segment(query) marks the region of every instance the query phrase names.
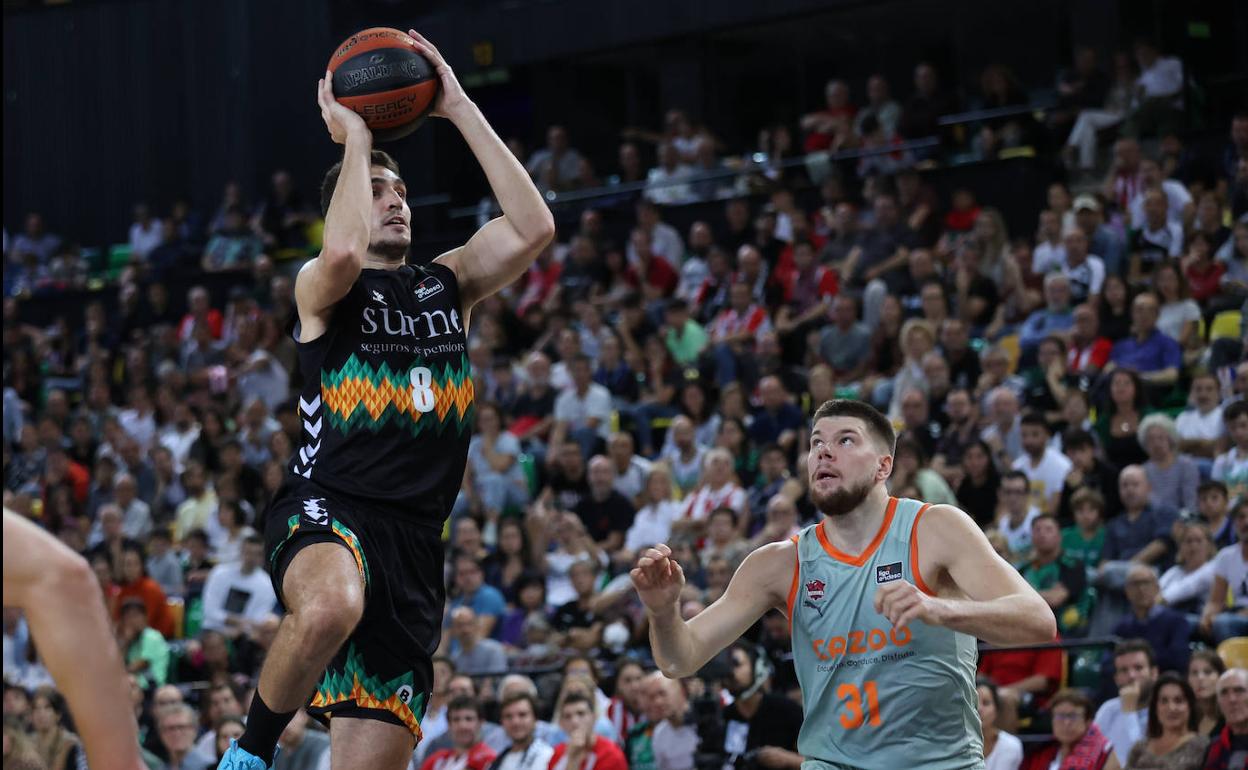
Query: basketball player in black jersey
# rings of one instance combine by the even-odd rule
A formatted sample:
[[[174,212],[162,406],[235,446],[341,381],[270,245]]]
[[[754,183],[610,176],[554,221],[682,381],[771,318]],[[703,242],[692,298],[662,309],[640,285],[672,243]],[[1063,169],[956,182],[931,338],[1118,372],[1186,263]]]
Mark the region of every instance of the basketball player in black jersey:
[[[408,32],[435,67],[443,87],[433,114],[456,125],[481,165],[504,213],[459,247],[425,263],[405,264],[411,238],[406,187],[392,158],[372,148],[372,136],[359,116],[333,99],[329,76],[318,84],[318,103],[332,139],[345,147],[342,161],[327,173],[322,193],[325,225],[323,250],[302,268],[295,284],[299,360],[306,382],[298,404],[303,434],[285,483],[265,514],[266,548],[274,586],[287,612],[264,663],[244,734],[221,762],[220,768],[270,768],[278,737],[296,710],[303,706],[329,722],[334,770],[401,770],[409,764],[432,685],[431,655],[438,645],[444,603],[442,529],[463,478],[471,430],[473,391],[467,357],[466,335],[473,305],[520,277],[555,234],[552,215],[526,172],[469,99],[439,52],[415,31]]]

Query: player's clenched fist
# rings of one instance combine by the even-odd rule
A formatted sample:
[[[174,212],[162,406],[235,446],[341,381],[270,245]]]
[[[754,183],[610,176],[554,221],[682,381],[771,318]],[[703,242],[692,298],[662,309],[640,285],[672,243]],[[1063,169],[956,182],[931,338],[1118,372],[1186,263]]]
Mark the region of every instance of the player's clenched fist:
[[[881,585],[877,590],[873,602],[875,610],[886,617],[894,627],[903,627],[911,620],[917,619],[931,625],[942,625],[940,611],[943,606],[940,599],[931,596],[921,591],[913,584],[904,580],[898,580]]]
[[[646,608],[653,611],[669,607],[676,603],[683,588],[685,581],[682,569],[677,561],[671,557],[671,549],[663,543],[645,550],[639,558],[637,566],[629,573],[641,599]]]

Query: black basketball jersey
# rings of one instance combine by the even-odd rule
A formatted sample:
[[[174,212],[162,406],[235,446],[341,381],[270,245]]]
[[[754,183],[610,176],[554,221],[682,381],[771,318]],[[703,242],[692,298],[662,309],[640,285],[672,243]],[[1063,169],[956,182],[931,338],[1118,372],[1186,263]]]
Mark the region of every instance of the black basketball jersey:
[[[305,382],[298,405],[302,439],[288,470],[346,498],[359,500],[410,519],[441,526],[462,484],[471,433],[474,397],[458,284],[451,268],[433,263],[420,267],[404,266],[396,270],[364,269],[347,294],[334,307],[325,334],[297,348]]]

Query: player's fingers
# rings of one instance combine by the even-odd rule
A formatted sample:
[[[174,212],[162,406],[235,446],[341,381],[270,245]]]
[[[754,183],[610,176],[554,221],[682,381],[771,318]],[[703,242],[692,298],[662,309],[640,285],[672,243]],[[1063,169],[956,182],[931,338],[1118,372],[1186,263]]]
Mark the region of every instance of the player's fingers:
[[[666,556],[670,556],[672,552],[670,548],[666,544],[660,543],[656,545],[653,550],[658,551],[661,555]]]

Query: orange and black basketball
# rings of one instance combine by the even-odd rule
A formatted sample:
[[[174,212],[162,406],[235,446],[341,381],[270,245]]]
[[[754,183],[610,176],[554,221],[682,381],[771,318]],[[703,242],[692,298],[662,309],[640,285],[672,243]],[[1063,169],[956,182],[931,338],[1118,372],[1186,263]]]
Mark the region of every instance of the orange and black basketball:
[[[363,30],[351,36],[340,45],[331,57],[328,68],[332,75],[333,94],[338,101],[361,115],[378,141],[392,141],[408,135],[420,125],[432,109],[440,89],[440,81],[431,63],[417,51],[410,36],[398,29],[379,27]]]

